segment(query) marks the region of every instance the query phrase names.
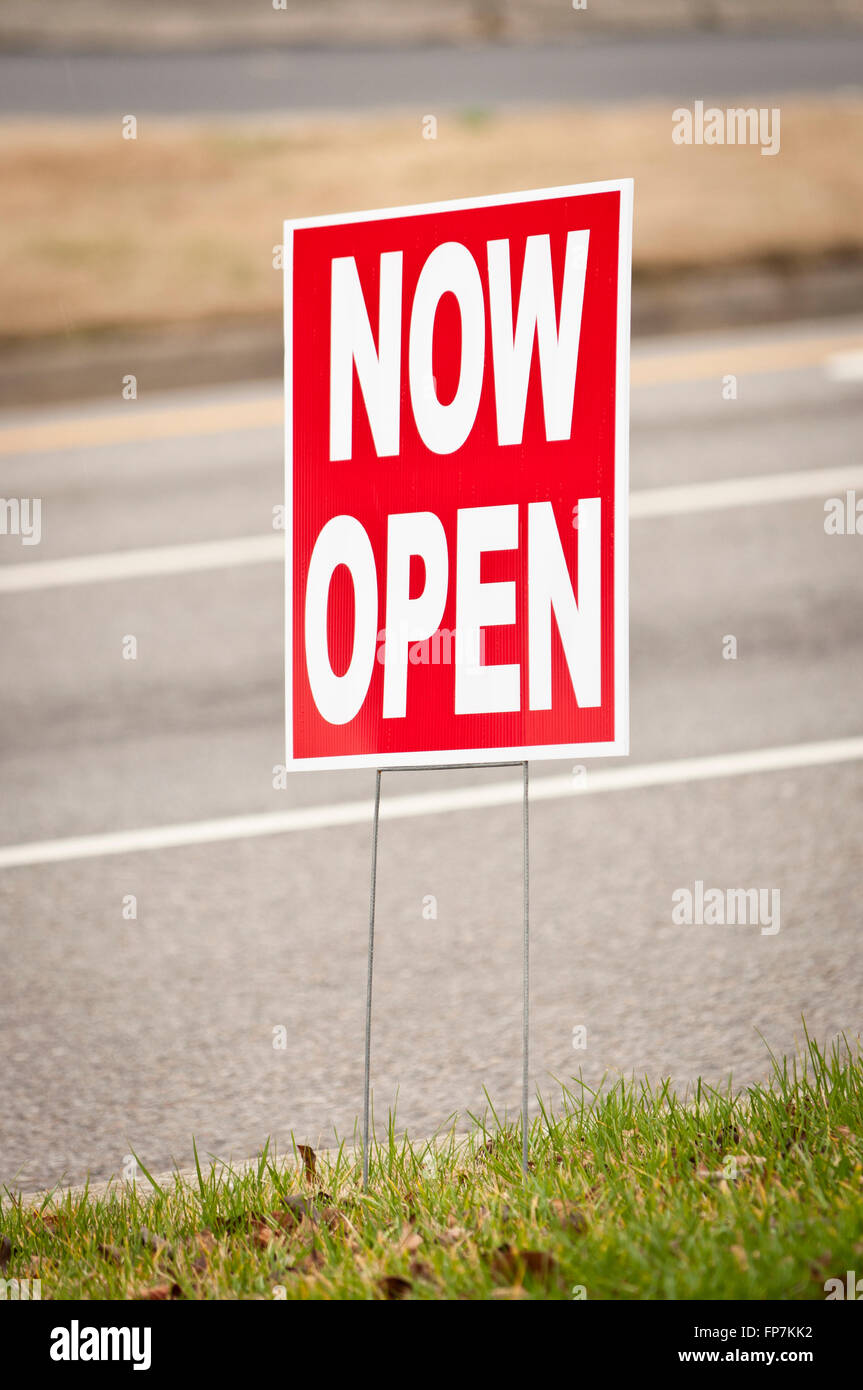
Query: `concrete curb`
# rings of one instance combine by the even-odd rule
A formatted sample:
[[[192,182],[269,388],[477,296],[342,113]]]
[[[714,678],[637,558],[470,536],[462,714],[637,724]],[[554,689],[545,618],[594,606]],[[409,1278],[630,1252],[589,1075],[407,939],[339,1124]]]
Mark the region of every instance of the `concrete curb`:
[[[140,1197],[147,1199],[154,1195],[155,1190],[152,1184],[143,1176],[133,1184],[118,1176],[90,1184],[82,1183],[22,1193],[0,1192],[0,1210],[19,1203],[25,1208],[41,1207],[49,1199],[51,1205],[55,1206],[69,1199],[76,1201],[86,1198],[95,1201],[124,1199],[134,1188]],[[201,1166],[206,1178],[215,1167],[220,1176],[241,1175],[257,1168],[260,1158],[254,1157],[230,1163],[219,1160]],[[195,1168],[177,1168],[153,1175],[157,1184],[164,1188],[171,1188],[177,1182],[198,1190],[198,1178]],[[292,1152],[274,1158],[272,1161],[278,1172],[301,1167],[303,1162]],[[339,1149],[315,1150],[319,1162],[335,1162]],[[343,1158],[354,1153],[353,1146],[346,1146],[341,1150]]]
[[[114,1177],[89,1184],[83,1183],[21,1193],[0,1190],[0,1212],[19,1203],[25,1209],[40,1208],[48,1201],[51,1206],[56,1206],[71,1198],[74,1202],[86,1198],[91,1201],[122,1200],[134,1189],[145,1200],[154,1195],[155,1190],[152,1184],[143,1176],[133,1184],[121,1178]],[[234,1175],[239,1176],[257,1168],[261,1156],[235,1161],[209,1160],[201,1165],[205,1178],[215,1169],[222,1176]],[[163,1188],[172,1188],[177,1181],[197,1192],[198,1186],[197,1170],[193,1167],[173,1169],[153,1175],[156,1183]],[[361,1163],[360,1147],[345,1143],[341,1148],[315,1149],[316,1161],[322,1165],[334,1165],[341,1153],[343,1163]],[[414,1148],[422,1143],[437,1149],[454,1145],[457,1149],[468,1145],[470,1134],[449,1132],[428,1140],[414,1142]],[[301,1168],[303,1161],[294,1151],[280,1155],[275,1154],[270,1161],[278,1172]]]
[[[171,326],[159,329],[106,333],[84,337],[34,339],[0,345],[0,408],[23,408],[91,398],[119,399],[124,373],[136,374],[141,392],[276,379],[282,375],[283,347],[281,322],[275,317]],[[863,313],[863,255],[850,252],[809,261],[721,267],[712,270],[682,269],[648,273],[636,270],[633,287],[633,333],[638,336],[773,324],[791,319],[833,317]]]

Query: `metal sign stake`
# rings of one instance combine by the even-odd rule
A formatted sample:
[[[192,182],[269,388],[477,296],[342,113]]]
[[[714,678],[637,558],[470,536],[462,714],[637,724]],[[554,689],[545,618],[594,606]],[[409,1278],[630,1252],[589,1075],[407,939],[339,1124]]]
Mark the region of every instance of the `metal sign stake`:
[[[370,1058],[374,941],[377,859],[381,781],[382,772],[379,768],[376,773],[370,889],[369,934],[368,942],[364,1064],[363,1156],[363,1189],[367,1191],[369,1159],[368,1145],[369,1135],[370,1075]]]
[[[528,1171],[528,1142],[529,1136],[528,1121],[529,1055],[529,797],[528,762],[524,760],[523,767],[523,1037],[522,1042],[523,1064],[522,1087],[522,1169],[525,1177]]]
[[[468,768],[510,767],[521,766],[523,774],[523,933],[522,1124],[522,1172],[526,1175],[528,1171],[529,1130],[528,1124],[529,1068],[529,785],[528,762],[518,762],[455,764],[447,767],[430,766],[395,768],[389,770],[411,772],[457,770]],[[382,769],[377,769],[376,776],[372,842],[365,1026],[362,1148],[363,1154],[363,1191],[368,1190],[369,1164],[370,1066],[376,887]]]

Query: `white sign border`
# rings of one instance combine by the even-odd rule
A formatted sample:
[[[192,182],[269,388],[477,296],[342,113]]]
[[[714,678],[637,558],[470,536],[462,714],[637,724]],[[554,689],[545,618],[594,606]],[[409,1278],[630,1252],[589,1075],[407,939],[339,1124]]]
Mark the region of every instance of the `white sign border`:
[[[293,771],[444,766],[629,755],[629,423],[631,272],[633,211],[633,179],[621,179],[318,217],[285,220],[283,240],[284,302],[285,489],[285,690],[286,770]],[[615,403],[615,460],[614,611],[615,647],[614,738],[611,742],[502,748],[439,750],[297,758],[293,756],[293,556],[293,235],[296,230],[504,205],[616,191],[620,194]]]

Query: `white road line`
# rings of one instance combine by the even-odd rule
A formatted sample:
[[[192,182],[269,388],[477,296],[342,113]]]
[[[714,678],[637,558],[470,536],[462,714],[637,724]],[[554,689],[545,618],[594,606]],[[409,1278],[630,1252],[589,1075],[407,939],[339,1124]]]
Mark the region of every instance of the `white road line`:
[[[663,487],[635,492],[631,496],[631,515],[633,519],[644,519],[717,510],[752,505],[828,496],[863,483],[863,463],[822,469],[769,474]]]
[[[0,567],[0,594],[13,593],[118,580],[225,569],[284,560],[284,536],[280,533],[214,541],[85,555],[53,561],[8,564]],[[761,475],[638,490],[631,493],[630,504],[632,520],[653,519],[760,504],[824,497],[863,485],[863,462],[830,468]]]
[[[841,382],[851,382],[863,380],[863,350],[835,353],[828,357],[824,364],[826,375],[831,380]]]
[[[11,564],[0,568],[0,594],[135,578],[159,576],[236,567],[280,560],[284,557],[284,536],[273,534],[78,556],[62,560]]]
[[[0,869],[247,839],[271,835],[370,823],[372,811],[371,798],[356,801],[313,806],[284,811],[13,845],[0,849]],[[814,767],[863,759],[863,735],[838,740],[808,743],[647,764],[637,764],[578,775],[569,774],[534,777],[530,799],[535,802],[693,782],[717,778]],[[383,797],[380,815],[386,821],[518,804],[523,796],[521,779],[464,787]]]

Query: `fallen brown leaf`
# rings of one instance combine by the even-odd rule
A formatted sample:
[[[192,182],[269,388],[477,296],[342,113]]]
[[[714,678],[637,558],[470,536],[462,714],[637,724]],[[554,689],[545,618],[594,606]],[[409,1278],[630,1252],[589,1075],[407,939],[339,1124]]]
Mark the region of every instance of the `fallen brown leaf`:
[[[497,1277],[511,1283],[521,1283],[526,1273],[530,1273],[546,1279],[556,1270],[556,1263],[549,1253],[541,1251],[516,1249],[508,1244],[504,1244],[493,1253],[491,1263],[492,1273]]]
[[[454,1225],[445,1231],[439,1233],[436,1238],[438,1243],[445,1246],[452,1246],[457,1244],[464,1240],[469,1234],[465,1229],[456,1225]]]
[[[282,1228],[289,1229],[305,1218],[314,1223],[317,1219],[317,1211],[312,1201],[298,1194],[294,1194],[283,1199],[283,1206],[270,1212],[270,1217]]]
[[[571,1203],[565,1202],[560,1199],[554,1199],[551,1204],[552,1209],[555,1213],[560,1223],[569,1230],[577,1234],[583,1233],[587,1228],[587,1217],[582,1209]]]
[[[531,1250],[520,1250],[517,1255],[524,1261],[528,1270],[532,1273],[546,1278],[555,1271],[557,1266],[553,1257],[548,1252]]]
[[[139,1233],[142,1244],[147,1248],[160,1255],[164,1254],[167,1259],[174,1259],[174,1253],[172,1248],[166,1239],[152,1232],[145,1227],[141,1227]]]
[[[97,1248],[102,1257],[113,1261],[117,1263],[125,1263],[126,1252],[116,1245],[109,1243],[100,1243]]]
[[[330,1230],[346,1230],[353,1229],[350,1222],[344,1213],[338,1208],[334,1206],[326,1206],[318,1210],[316,1214],[319,1220]]]
[[[400,1300],[406,1298],[412,1290],[412,1285],[410,1281],[399,1276],[385,1276],[377,1280],[377,1286],[387,1300]]]
[[[295,1263],[294,1268],[295,1272],[304,1273],[312,1273],[325,1265],[326,1261],[322,1251],[314,1247]]]
[[[267,1249],[277,1237],[277,1234],[269,1224],[267,1220],[259,1219],[253,1226],[251,1233],[253,1242],[259,1249]]]
[[[181,1293],[181,1287],[175,1282],[165,1282],[152,1285],[133,1296],[137,1299],[144,1301],[168,1301],[179,1297]]]

